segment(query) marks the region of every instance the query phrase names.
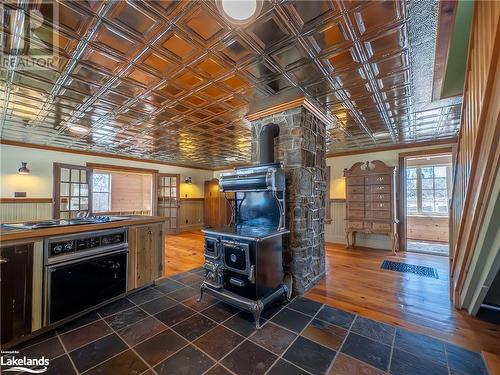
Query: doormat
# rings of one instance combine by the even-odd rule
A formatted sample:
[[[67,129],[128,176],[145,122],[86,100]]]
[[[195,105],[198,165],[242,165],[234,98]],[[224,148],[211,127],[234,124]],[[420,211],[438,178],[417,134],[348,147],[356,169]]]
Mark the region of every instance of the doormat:
[[[385,269],[405,273],[412,273],[421,276],[432,278],[439,279],[438,273],[436,268],[424,266],[408,264],[409,263],[396,262],[392,261],[384,260],[381,266],[381,269]]]

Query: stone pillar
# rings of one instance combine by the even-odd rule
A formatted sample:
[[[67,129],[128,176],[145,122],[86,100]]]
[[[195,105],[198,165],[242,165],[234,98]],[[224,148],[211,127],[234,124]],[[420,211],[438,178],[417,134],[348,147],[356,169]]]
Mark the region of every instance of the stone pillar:
[[[325,158],[326,142],[326,126],[308,110],[302,107],[298,107],[263,118],[252,122],[252,162],[257,164],[259,160],[258,140],[260,129],[268,123],[277,123],[280,127],[280,134],[275,145],[275,160],[283,162],[286,178],[286,223],[290,233],[284,241],[284,259],[285,271],[293,276],[294,294],[303,294],[318,282],[325,275],[325,246],[324,223],[326,204],[326,162]]]

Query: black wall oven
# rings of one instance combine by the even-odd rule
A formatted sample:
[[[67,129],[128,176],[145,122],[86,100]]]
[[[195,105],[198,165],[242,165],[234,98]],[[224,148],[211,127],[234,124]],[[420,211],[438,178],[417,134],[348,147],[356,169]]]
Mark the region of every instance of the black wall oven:
[[[45,318],[46,324],[52,324],[93,308],[107,301],[125,294],[127,290],[127,270],[128,252],[127,233],[126,229],[90,232],[67,236],[55,237],[47,239],[44,246],[45,278]]]

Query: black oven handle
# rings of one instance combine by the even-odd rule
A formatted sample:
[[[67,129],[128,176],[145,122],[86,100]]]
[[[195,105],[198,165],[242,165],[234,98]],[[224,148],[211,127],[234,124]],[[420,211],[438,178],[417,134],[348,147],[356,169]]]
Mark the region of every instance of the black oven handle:
[[[74,264],[93,259],[122,253],[128,253],[128,247],[121,247],[123,248],[113,251],[112,251],[96,254],[91,256],[76,258],[65,262],[47,265],[46,266],[49,272],[53,272],[57,270],[58,267],[63,266]]]

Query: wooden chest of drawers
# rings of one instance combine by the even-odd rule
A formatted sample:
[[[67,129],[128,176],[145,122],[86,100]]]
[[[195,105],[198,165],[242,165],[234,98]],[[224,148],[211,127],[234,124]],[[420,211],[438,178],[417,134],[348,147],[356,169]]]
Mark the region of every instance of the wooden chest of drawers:
[[[363,163],[359,162],[355,164],[349,169],[344,169],[344,175],[346,179],[346,230],[347,246],[355,246],[357,232],[382,234],[386,234],[392,238],[392,251],[395,253],[398,249],[398,241],[396,209],[396,168],[387,166],[383,161],[375,160],[375,161]]]

